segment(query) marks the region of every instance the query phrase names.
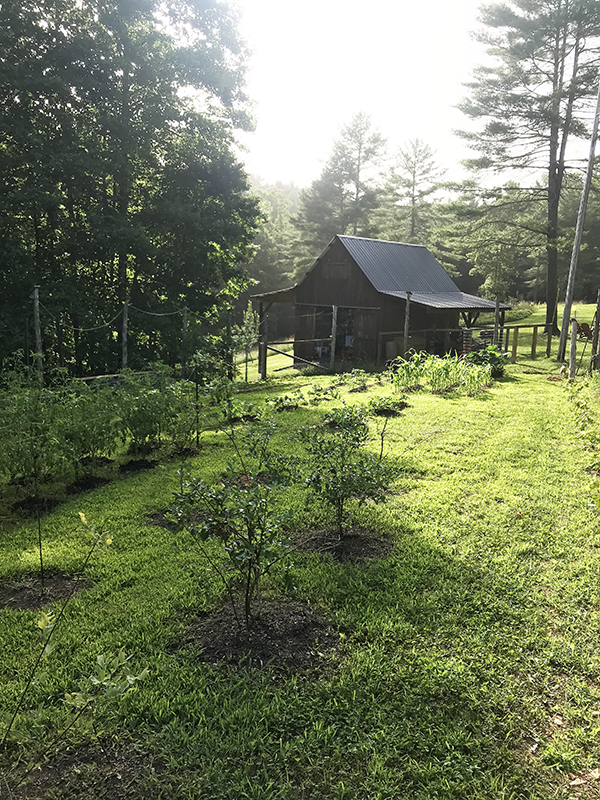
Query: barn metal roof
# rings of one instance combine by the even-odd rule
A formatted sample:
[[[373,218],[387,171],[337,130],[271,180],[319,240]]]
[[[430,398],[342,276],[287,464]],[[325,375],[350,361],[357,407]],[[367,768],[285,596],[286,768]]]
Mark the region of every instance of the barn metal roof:
[[[430,251],[424,246],[342,235],[337,237],[377,291],[381,293],[406,299],[407,292],[411,291],[411,301],[420,304],[439,309],[488,310],[495,308],[495,302],[461,292]],[[502,308],[510,308],[503,303]]]

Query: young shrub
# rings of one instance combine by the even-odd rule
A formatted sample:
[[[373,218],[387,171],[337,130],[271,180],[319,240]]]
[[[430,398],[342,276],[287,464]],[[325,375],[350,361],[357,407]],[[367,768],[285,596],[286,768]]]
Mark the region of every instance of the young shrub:
[[[306,405],[306,400],[301,390],[297,390],[290,394],[288,394],[275,396],[266,400],[266,404],[270,406],[274,411],[279,412],[296,410],[301,406]]]
[[[386,417],[396,416],[409,405],[403,397],[378,397],[370,400],[367,404],[367,409],[372,415]]]
[[[241,627],[243,621],[247,631],[260,610],[260,590],[262,579],[274,565],[286,556],[289,542],[283,532],[285,516],[280,510],[278,499],[288,483],[291,471],[290,460],[273,452],[272,443],[275,427],[267,420],[246,425],[242,431],[231,429],[228,434],[234,448],[235,456],[219,480],[211,484],[180,471],[180,489],[171,512],[179,527],[188,531],[198,545],[203,556],[223,583],[228,593],[236,620]],[[238,589],[242,597],[240,614]]]
[[[364,448],[370,438],[368,412],[361,406],[342,406],[327,414],[322,424],[300,428],[299,439],[305,447],[308,476],[306,480],[307,487],[333,509],[338,534],[341,539],[348,522],[348,503],[352,500],[358,501],[359,505],[369,500],[377,503],[386,501],[386,495],[395,476],[392,468],[382,460],[382,454],[378,457]]]
[[[339,398],[339,392],[336,383],[329,386],[321,386],[318,384],[313,384],[311,388],[307,391],[307,396],[310,404],[315,405],[322,401],[326,401]]]

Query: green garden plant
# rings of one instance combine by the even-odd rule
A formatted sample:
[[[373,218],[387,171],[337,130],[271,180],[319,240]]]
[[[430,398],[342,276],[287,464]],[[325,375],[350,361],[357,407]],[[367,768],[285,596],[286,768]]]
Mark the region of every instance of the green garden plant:
[[[242,430],[229,429],[228,436],[234,451],[234,456],[219,480],[214,483],[191,477],[184,467],[179,471],[180,487],[175,496],[171,514],[180,529],[185,529],[190,533],[210,567],[218,575],[228,594],[236,620],[248,630],[260,610],[260,590],[262,580],[272,567],[286,557],[290,543],[283,531],[286,518],[278,499],[289,483],[292,469],[290,459],[277,454],[271,446],[276,427],[269,421],[260,421],[244,426]]]
[[[344,406],[329,411],[321,424],[301,428],[298,437],[305,450],[308,475],[305,482],[313,494],[319,497],[333,509],[337,531],[341,539],[348,524],[348,501],[356,500],[360,505],[370,500],[376,503],[384,502],[396,471],[382,459],[383,446],[379,457],[365,449],[370,437],[368,412],[362,406]]]
[[[489,365],[491,368],[491,374],[493,378],[498,378],[504,375],[505,366],[508,364],[509,358],[508,353],[502,351],[495,345],[488,345],[485,349],[471,352],[465,355],[464,359],[467,363],[475,365]]]

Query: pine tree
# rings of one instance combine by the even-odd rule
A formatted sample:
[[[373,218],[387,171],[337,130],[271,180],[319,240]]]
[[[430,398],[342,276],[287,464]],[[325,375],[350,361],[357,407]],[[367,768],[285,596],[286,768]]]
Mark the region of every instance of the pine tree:
[[[588,135],[581,113],[596,92],[599,58],[598,48],[594,43],[600,32],[600,19],[597,0],[510,0],[510,2],[484,7],[481,18],[485,27],[478,38],[487,45],[494,64],[478,68],[470,85],[470,98],[460,106],[466,115],[480,124],[479,130],[461,133],[481,155],[470,163],[477,168],[489,168],[497,172],[513,169],[544,170],[546,175],[546,218],[547,326],[557,332],[559,209],[566,166],[567,147],[571,137]]]

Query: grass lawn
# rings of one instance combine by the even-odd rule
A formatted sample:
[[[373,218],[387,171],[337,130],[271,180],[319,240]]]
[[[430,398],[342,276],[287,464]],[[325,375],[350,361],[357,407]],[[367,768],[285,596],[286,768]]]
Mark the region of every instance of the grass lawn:
[[[324,649],[315,641],[316,664],[306,671],[206,663],[189,629],[223,604],[223,589],[187,536],[152,523],[152,516],[168,507],[177,488],[176,462],[118,478],[101,488],[69,498],[42,518],[43,559],[48,572],[77,573],[90,544],[78,514],[113,539],[91,557],[84,589],[71,599],[0,757],[0,797],[333,800],[600,797],[600,533],[595,480],[587,469],[594,459],[580,427],[593,421],[596,397],[583,388],[575,403],[565,383],[546,380],[553,362],[539,359],[510,366],[506,377],[475,397],[413,393],[401,415],[388,420],[385,449],[401,470],[386,504],[353,508],[355,523],[392,542],[388,556],[345,563],[315,552],[293,552],[288,576],[282,567],[268,576],[264,593],[278,599],[292,598],[315,610],[337,635],[338,648]],[[0,608],[0,721],[8,722],[40,649],[37,611]],[[124,648],[133,675],[147,668],[149,674],[119,701],[91,703],[77,723],[56,741],[73,717],[63,701],[94,668],[98,656]],[[0,584],[34,573],[38,559],[38,526],[3,509]],[[231,454],[226,437],[217,430],[206,430],[191,469],[208,480],[220,473]],[[332,524],[325,511],[295,488],[288,497],[290,535]],[[316,421],[340,400],[275,415],[280,449],[293,454],[297,427]],[[331,383],[331,377],[286,377],[258,386],[243,398],[261,404],[268,396]],[[368,394],[341,392],[348,404],[391,393],[389,385],[372,385]],[[58,613],[61,602],[45,607]]]

